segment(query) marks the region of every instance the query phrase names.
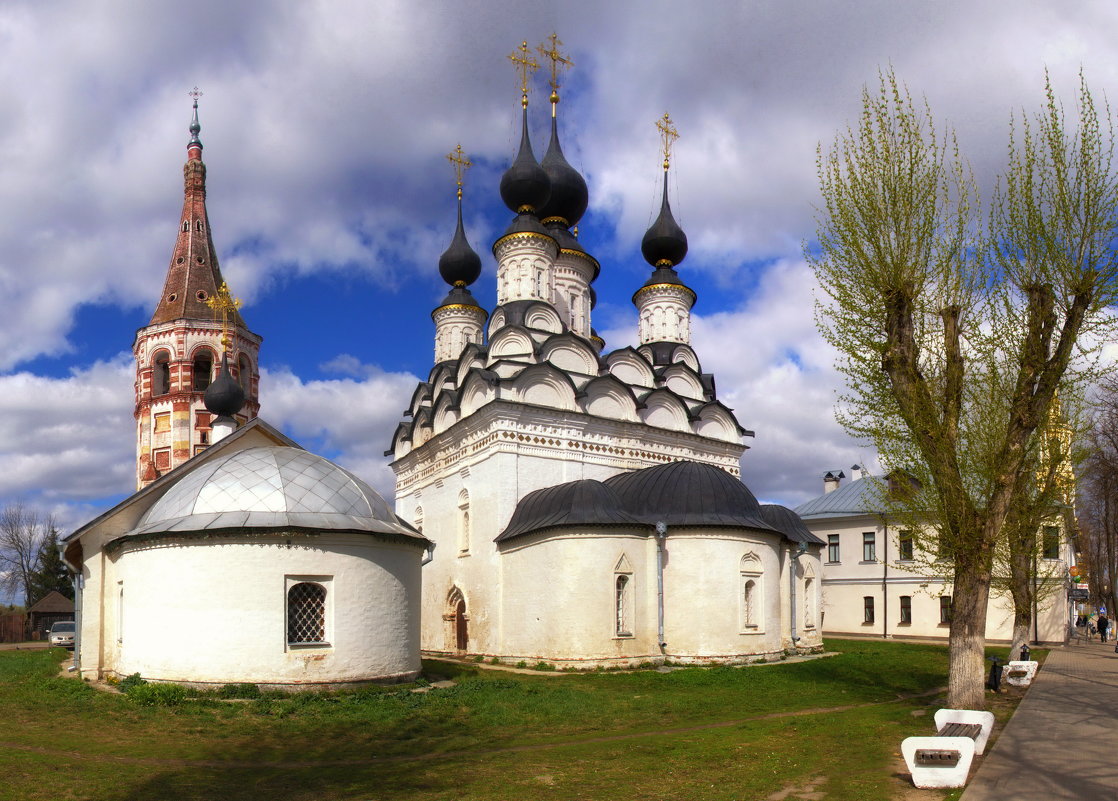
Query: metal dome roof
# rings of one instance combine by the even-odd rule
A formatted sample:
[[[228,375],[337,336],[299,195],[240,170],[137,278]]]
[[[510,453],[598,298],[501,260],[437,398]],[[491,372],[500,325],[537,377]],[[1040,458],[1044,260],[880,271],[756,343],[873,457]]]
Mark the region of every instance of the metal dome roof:
[[[239,450],[200,466],[185,476],[151,506],[128,536],[153,533],[246,528],[291,528],[356,531],[394,534],[420,539],[424,538],[396,516],[384,499],[363,481],[326,459],[301,449],[287,446],[267,446]]]

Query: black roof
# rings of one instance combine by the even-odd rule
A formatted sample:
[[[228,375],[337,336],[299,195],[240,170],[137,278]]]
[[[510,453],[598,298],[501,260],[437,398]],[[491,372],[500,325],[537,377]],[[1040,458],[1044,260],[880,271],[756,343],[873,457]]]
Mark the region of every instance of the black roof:
[[[572,526],[651,526],[660,521],[670,526],[709,527],[742,527],[778,533],[794,541],[819,542],[810,533],[795,527],[794,520],[778,517],[779,526],[769,521],[753,494],[741,481],[718,467],[690,461],[677,461],[614,476],[604,481],[582,480],[558,485],[527,494],[518,504],[507,527],[496,539],[501,541],[546,528]],[[795,513],[783,510],[794,519]]]
[[[553,527],[583,525],[640,525],[641,521],[624,510],[620,499],[615,492],[600,481],[585,479],[558,485],[528,493],[518,504],[507,527],[496,539],[502,541],[529,532]]]
[[[823,545],[824,541],[809,530],[798,514],[784,506],[773,504],[766,504],[761,507],[762,514],[771,527],[783,534],[786,538],[794,542]]]

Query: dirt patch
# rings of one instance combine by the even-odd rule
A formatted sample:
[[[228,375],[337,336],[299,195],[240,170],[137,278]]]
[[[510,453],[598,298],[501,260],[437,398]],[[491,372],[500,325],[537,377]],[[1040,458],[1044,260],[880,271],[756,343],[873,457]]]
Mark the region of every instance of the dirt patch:
[[[815,776],[788,786],[767,796],[763,801],[822,801],[825,797],[825,793],[818,789],[827,781],[825,776]]]

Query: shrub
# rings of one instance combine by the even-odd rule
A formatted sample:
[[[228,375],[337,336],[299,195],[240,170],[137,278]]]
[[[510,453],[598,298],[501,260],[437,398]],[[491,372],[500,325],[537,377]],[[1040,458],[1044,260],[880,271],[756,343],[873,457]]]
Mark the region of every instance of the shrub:
[[[547,663],[543,661],[539,661],[536,665],[533,666],[533,669],[539,671],[555,671],[555,666],[551,664]]]
[[[218,697],[229,699],[256,699],[261,697],[261,692],[258,686],[253,683],[233,683],[226,684],[219,688],[217,692]]]
[[[132,688],[147,684],[146,680],[142,679],[138,671],[117,682],[118,688],[121,692],[128,693]]]
[[[185,687],[175,684],[158,683],[154,684],[145,682],[131,687],[126,693],[129,699],[139,704],[147,706],[176,707],[187,699],[187,691]]]

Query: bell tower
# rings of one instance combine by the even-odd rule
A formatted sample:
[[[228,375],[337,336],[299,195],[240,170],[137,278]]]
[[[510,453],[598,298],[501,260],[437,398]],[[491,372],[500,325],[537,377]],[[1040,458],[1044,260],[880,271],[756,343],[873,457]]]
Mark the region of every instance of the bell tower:
[[[138,490],[206,448],[212,440],[211,415],[206,408],[202,397],[219,372],[223,355],[228,353],[229,372],[244,391],[245,401],[235,419],[242,423],[258,415],[258,355],[262,338],[248,329],[238,310],[240,302],[234,299],[221,276],[206,209],[206,167],[203,162],[197,99],[202,93],[195,89],[184,175],[184,203],[175,245],[161,296],[149,324],[138,330],[132,349],[136,363],[135,412],[137,427],[137,486]]]

